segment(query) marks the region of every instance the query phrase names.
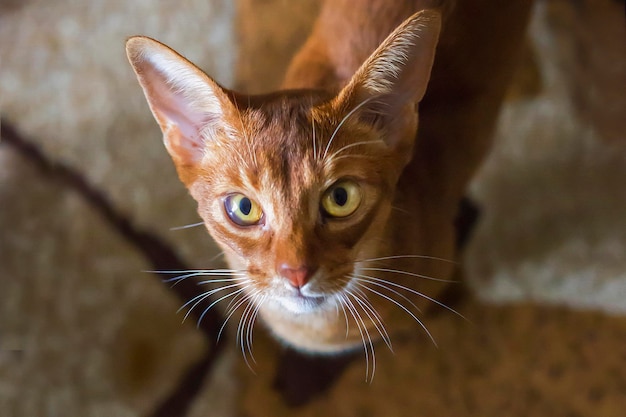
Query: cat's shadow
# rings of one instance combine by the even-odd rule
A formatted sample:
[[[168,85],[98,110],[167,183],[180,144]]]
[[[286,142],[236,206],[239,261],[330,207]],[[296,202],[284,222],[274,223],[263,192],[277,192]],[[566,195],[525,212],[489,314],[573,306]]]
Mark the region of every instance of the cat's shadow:
[[[274,382],[274,387],[280,394],[287,405],[294,407],[305,405],[314,398],[330,389],[354,359],[359,358],[361,352],[355,352],[331,356],[316,356],[303,354],[290,348],[286,348],[280,354]]]

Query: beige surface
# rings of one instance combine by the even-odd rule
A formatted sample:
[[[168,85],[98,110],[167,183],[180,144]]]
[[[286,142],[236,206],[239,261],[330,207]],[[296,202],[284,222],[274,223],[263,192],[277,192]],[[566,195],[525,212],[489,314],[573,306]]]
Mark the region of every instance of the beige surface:
[[[149,269],[148,263],[77,196],[63,185],[32,171],[32,166],[2,144],[0,154],[0,413],[3,417],[76,416],[137,416],[146,414],[171,391],[187,368],[204,355],[207,345],[191,323],[181,324],[182,315],[175,313],[181,304],[152,276],[141,271]],[[234,7],[231,1],[106,1],[33,0],[0,6],[0,107],[2,115],[39,144],[50,157],[73,166],[113,198],[119,210],[172,244],[195,266],[206,266],[216,251],[201,228],[170,232],[171,227],[198,222],[194,204],[180,185],[124,52],[124,38],[139,33],[153,36],[184,51],[223,82],[231,84],[234,49],[232,26]],[[207,381],[200,401],[194,406],[193,415],[207,415],[207,407],[227,417],[232,409],[234,380],[220,378],[218,391]],[[221,375],[229,375],[230,359],[220,365]]]
[[[567,417],[571,416],[620,417],[626,405],[626,358],[626,318],[613,318],[597,313],[584,313],[527,304],[499,307],[470,302],[459,308],[472,321],[472,325],[450,314],[444,313],[426,320],[440,348],[435,348],[422,331],[416,329],[415,338],[395,342],[393,355],[384,345],[378,346],[376,375],[373,384],[366,383],[364,358],[354,363],[331,392],[303,409],[289,410],[271,388],[275,344],[261,338],[257,340],[255,355],[258,363],[255,376],[242,364],[240,372],[247,380],[244,396],[244,415],[251,417],[297,416],[301,417],[328,416],[346,417],[393,416]]]
[[[611,1],[572,3],[561,1],[537,4],[529,38],[541,78],[542,89],[534,97],[509,100],[502,115],[493,153],[473,183],[473,195],[484,208],[484,215],[465,257],[465,266],[471,281],[482,296],[493,301],[530,300],[603,310],[622,314],[626,313],[626,140],[626,106],[624,90],[626,83],[626,28],[624,24],[623,5]],[[599,65],[600,56],[604,57],[604,65]]]

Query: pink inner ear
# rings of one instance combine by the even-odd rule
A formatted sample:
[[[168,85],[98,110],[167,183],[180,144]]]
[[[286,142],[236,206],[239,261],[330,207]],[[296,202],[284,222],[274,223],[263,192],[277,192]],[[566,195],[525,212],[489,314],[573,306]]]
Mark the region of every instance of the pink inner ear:
[[[172,157],[180,162],[191,163],[197,162],[202,158],[206,138],[212,132],[221,130],[223,121],[222,112],[222,103],[224,94],[219,86],[186,61],[182,60],[169,61],[161,58],[158,54],[151,59],[144,60],[141,64],[140,79],[152,111],[159,124],[164,135],[165,144]]]
[[[137,75],[151,110],[163,133],[163,138],[168,151],[177,164],[194,165],[203,158],[207,140],[212,139],[216,132],[231,131],[225,119],[224,114],[234,114],[235,109],[225,90],[192,63],[167,46],[147,37],[133,37],[128,40],[126,48],[128,57]]]
[[[193,152],[203,148],[204,140],[201,134],[202,130],[206,124],[211,122],[211,114],[197,108],[197,104],[185,94],[184,90],[168,84],[164,77],[156,70],[151,69],[152,75],[145,77],[149,80],[151,92],[150,102],[152,109],[160,123],[165,136],[165,140],[174,148],[181,148]],[[178,131],[177,138],[167,137],[171,130],[172,125],[175,125]]]

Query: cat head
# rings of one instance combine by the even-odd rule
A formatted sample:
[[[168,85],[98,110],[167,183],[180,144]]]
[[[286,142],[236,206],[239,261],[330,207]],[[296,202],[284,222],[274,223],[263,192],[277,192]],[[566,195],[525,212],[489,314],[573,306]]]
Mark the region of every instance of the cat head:
[[[180,178],[198,204],[198,210],[212,236],[224,249],[232,266],[245,272],[248,292],[289,314],[304,315],[335,307],[333,300],[350,282],[350,277],[360,261],[380,251],[399,176],[411,157],[417,125],[416,106],[424,94],[429,77],[439,30],[439,15],[433,12],[423,12],[411,17],[389,36],[360,67],[349,82],[338,92],[315,90],[283,91],[263,96],[246,96],[224,88],[187,60],[163,44],[145,37],[131,37],[127,43],[127,53],[153,113],[163,132],[165,145],[175,164]]]

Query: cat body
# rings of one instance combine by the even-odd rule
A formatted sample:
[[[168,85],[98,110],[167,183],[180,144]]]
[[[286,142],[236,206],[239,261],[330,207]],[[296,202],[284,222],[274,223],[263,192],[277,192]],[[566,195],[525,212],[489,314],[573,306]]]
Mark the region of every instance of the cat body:
[[[368,1],[363,4],[343,0],[326,2],[311,36],[293,62],[280,92],[251,97],[225,89],[173,50],[149,38],[133,37],[127,42],[127,53],[154,114],[164,134],[164,141],[180,177],[198,204],[198,211],[211,235],[223,249],[233,273],[220,298],[243,310],[239,333],[247,338],[257,313],[277,337],[300,350],[312,352],[337,352],[363,345],[367,352],[379,338],[389,344],[393,334],[420,326],[430,335],[417,316],[425,306],[435,304],[435,294],[452,272],[454,253],[453,219],[463,190],[444,176],[435,177],[419,154],[421,137],[416,141],[418,103],[423,99],[429,79],[441,26],[441,10],[421,10],[434,2],[414,1]],[[457,182],[465,186],[469,174]]]

